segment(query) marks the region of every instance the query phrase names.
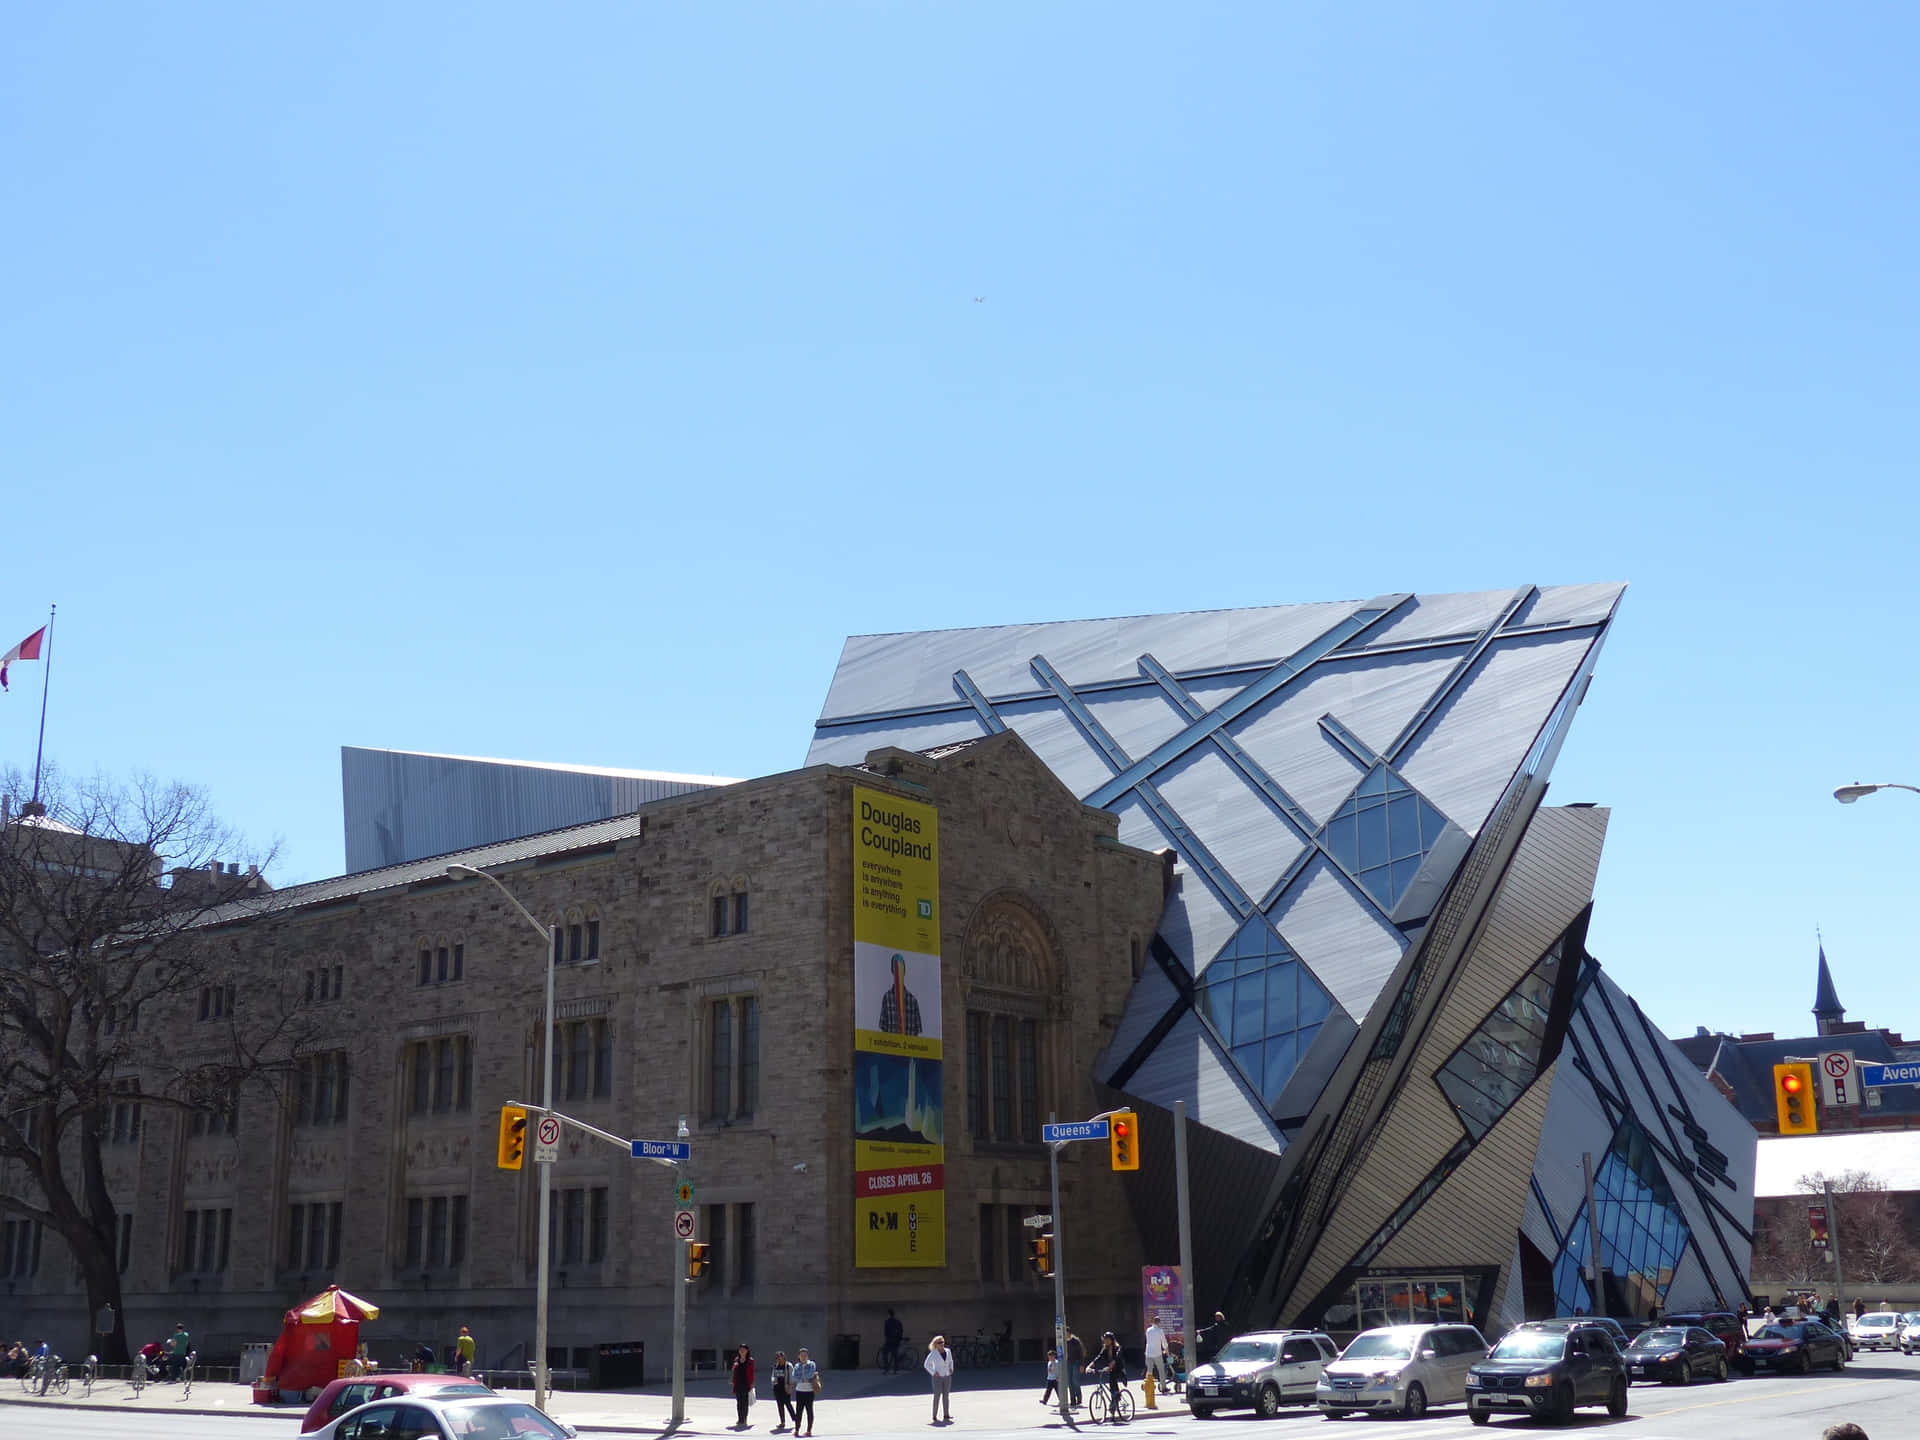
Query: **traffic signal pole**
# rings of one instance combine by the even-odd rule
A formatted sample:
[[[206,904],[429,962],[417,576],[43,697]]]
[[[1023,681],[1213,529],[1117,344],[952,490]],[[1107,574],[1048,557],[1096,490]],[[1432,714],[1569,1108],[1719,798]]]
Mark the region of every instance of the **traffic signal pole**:
[[[1836,1209],[1830,1179],[1822,1182],[1826,1207],[1829,1243],[1834,1265],[1835,1302],[1840,1314],[1843,1327],[1845,1318],[1845,1304],[1843,1274]]]
[[[1069,1369],[1070,1365],[1064,1307],[1063,1214],[1060,1191],[1059,1162],[1061,1143],[1049,1145],[1051,1166],[1051,1193],[1053,1234],[1052,1249],[1055,1318],[1054,1322],[1057,1387],[1056,1399],[1063,1422],[1071,1424],[1071,1397],[1073,1381]],[[1057,1116],[1050,1111],[1048,1123],[1053,1123]]]
[[[686,1273],[689,1241],[681,1240],[682,1262],[674,1278],[672,1390],[670,1429],[676,1429],[684,1424],[686,1391],[685,1372],[685,1353],[687,1291],[691,1283]]]

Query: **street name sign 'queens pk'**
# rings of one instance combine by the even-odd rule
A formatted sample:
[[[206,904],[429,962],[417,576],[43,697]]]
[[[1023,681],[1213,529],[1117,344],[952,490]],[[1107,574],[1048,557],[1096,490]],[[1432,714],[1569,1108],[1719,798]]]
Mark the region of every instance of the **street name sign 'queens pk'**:
[[[1857,1068],[1864,1087],[1873,1088],[1898,1085],[1920,1085],[1920,1061],[1890,1064],[1861,1063]]]
[[[1052,1144],[1080,1140],[1104,1140],[1109,1138],[1109,1120],[1101,1119],[1077,1122],[1049,1123],[1042,1126],[1042,1142]]]

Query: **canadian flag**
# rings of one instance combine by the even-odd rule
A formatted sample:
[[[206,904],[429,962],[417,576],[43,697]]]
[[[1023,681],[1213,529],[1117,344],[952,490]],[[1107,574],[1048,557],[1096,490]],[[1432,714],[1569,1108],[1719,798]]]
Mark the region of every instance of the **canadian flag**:
[[[8,688],[7,678],[9,667],[17,660],[38,660],[47,627],[41,627],[0,658],[0,691]]]

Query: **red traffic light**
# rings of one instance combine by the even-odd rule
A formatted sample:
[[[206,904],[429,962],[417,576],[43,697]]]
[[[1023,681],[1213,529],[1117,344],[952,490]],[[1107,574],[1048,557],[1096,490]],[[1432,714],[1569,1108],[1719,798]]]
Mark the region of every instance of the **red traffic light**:
[[[1113,1127],[1113,1131],[1115,1135],[1123,1139],[1130,1133],[1130,1126],[1124,1121],[1116,1121]]]
[[[1802,1087],[1802,1083],[1798,1074],[1788,1072],[1781,1080],[1782,1088],[1789,1093],[1798,1093]]]

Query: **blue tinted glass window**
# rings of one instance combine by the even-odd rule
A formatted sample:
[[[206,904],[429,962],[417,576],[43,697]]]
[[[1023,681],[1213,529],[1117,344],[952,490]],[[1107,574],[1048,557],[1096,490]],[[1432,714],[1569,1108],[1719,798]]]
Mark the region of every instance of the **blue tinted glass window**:
[[[1691,1235],[1653,1148],[1639,1127],[1629,1120],[1621,1125],[1594,1178],[1605,1293],[1602,1307],[1593,1304],[1586,1273],[1590,1228],[1585,1201],[1578,1208],[1554,1267],[1554,1292],[1561,1314],[1583,1308],[1592,1313],[1646,1313],[1649,1307],[1664,1305],[1667,1290]]]
[[[1260,915],[1251,916],[1199,977],[1198,1007],[1228,1048],[1246,1079],[1270,1106],[1276,1102],[1331,1009],[1331,997]]]
[[[1391,911],[1419,872],[1422,863],[1446,825],[1444,817],[1386,766],[1376,765],[1324,827],[1320,839],[1326,849],[1383,907]]]

